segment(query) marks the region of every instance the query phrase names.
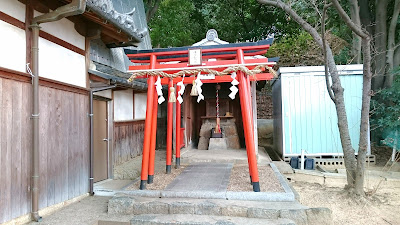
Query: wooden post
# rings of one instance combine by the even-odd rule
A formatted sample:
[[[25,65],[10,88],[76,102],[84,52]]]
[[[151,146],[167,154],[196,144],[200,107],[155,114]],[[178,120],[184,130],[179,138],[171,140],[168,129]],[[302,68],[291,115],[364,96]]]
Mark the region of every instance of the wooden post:
[[[257,165],[257,161],[255,153],[254,138],[253,120],[251,110],[251,104],[250,85],[248,76],[246,77],[243,72],[239,71],[236,73],[239,77],[239,93],[242,98],[240,100],[242,115],[243,123],[245,134],[246,149],[247,151],[249,165],[253,188],[253,191],[258,192],[260,191],[259,180]],[[244,63],[244,55],[242,49],[237,49],[237,56],[239,63]]]
[[[180,152],[181,144],[180,146],[181,139],[180,135],[181,125],[181,105],[177,99],[176,104],[176,163],[175,167],[178,168],[180,167]],[[179,94],[178,93],[180,90],[180,86],[177,85],[176,92],[176,94],[177,98]]]
[[[149,156],[151,136],[152,121],[153,107],[154,93],[155,89],[154,87],[155,81],[155,77],[151,75],[148,79],[147,101],[146,110],[145,128],[144,135],[144,142],[143,146],[142,159],[141,178],[140,189],[142,190],[146,189],[146,184],[148,177]],[[156,62],[156,56],[151,54],[150,59],[150,63],[151,67],[154,67]]]
[[[151,142],[149,154],[149,161],[148,178],[147,183],[149,184],[153,183],[154,174],[155,154],[156,143],[157,123],[158,103],[158,99],[156,94],[154,94],[153,103],[153,109],[151,135]],[[151,87],[155,89],[155,86]]]
[[[259,153],[258,144],[258,134],[257,115],[257,110],[256,89],[256,81],[251,81],[250,84],[251,88],[252,104],[253,122],[254,135],[255,151],[257,159],[258,159],[258,151]]]
[[[172,147],[173,139],[172,141],[173,127],[173,102],[168,102],[167,111],[167,128],[166,155],[166,172],[167,174],[171,173],[171,169],[172,151]],[[172,95],[170,88],[173,87],[173,81],[171,78],[168,85],[168,92],[169,94],[167,100],[171,99],[170,98],[171,93]]]

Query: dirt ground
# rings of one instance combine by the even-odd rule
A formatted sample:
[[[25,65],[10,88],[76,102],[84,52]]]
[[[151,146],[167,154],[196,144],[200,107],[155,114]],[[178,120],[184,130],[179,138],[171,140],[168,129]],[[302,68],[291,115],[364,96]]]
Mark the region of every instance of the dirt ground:
[[[314,184],[302,182],[293,182],[292,184],[295,189],[300,195],[300,202],[305,205],[311,207],[326,207],[332,209],[334,224],[368,225],[383,224],[400,224],[400,188],[386,187],[384,186],[379,189],[375,195],[368,197],[366,201],[363,202],[357,201],[350,197],[348,195],[342,188],[337,188],[325,187],[319,184]]]
[[[147,190],[163,190],[184,170],[186,166],[182,166],[178,169],[173,168],[170,174],[166,174],[165,171],[161,172],[155,172],[154,179],[152,184],[147,184],[146,187]],[[138,181],[126,188],[125,190],[139,190],[140,183],[140,179]]]
[[[96,225],[98,220],[109,221],[128,221],[133,217],[130,215],[126,216],[118,215],[109,215],[107,212],[108,201],[112,197],[95,196],[91,197],[87,197],[78,202],[65,207],[58,211],[48,216],[44,216],[42,221],[38,223],[36,222],[31,222],[27,224],[34,225]]]
[[[300,202],[305,205],[311,207],[326,207],[332,209],[334,224],[366,225],[385,224],[400,225],[400,190],[399,185],[394,186],[382,185],[374,195],[370,196],[364,201],[356,200],[350,197],[342,188],[332,187],[328,187],[318,184],[306,182],[291,182],[291,183],[300,196]],[[95,197],[87,197],[76,203],[70,205],[48,216],[44,216],[42,223],[29,223],[32,224],[75,224],[92,225],[98,220],[128,221],[133,216],[115,216],[107,214],[107,205],[110,197],[93,196]],[[241,171],[243,177],[248,183],[248,170]],[[386,159],[377,160],[379,166],[384,165]],[[260,177],[268,177],[267,173],[262,173],[262,169],[260,169]],[[400,172],[399,167],[395,171]],[[391,154],[386,154],[388,158]],[[246,186],[251,188],[251,184]]]

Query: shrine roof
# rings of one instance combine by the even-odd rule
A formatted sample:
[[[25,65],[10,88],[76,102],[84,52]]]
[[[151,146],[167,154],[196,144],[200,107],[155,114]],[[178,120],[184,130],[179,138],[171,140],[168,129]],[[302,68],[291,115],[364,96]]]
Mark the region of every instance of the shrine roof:
[[[271,45],[273,41],[273,38],[270,38],[256,42],[250,42],[234,43],[217,45],[195,46],[174,47],[168,48],[156,48],[154,49],[142,50],[124,49],[126,54],[128,55],[129,59],[140,60],[149,60],[149,57],[145,57],[155,53],[158,55],[157,59],[169,59],[187,57],[187,54],[182,53],[184,52],[195,48],[204,50],[221,49],[222,52],[209,51],[205,51],[203,55],[207,56],[208,55],[212,56],[215,55],[215,56],[223,54],[236,54],[234,51],[239,48],[250,49],[248,50],[244,50],[245,53],[249,53],[254,52],[255,54],[260,52],[260,50],[251,50],[251,47],[258,47],[269,45]],[[176,55],[171,54],[174,52],[178,52]],[[136,58],[135,55],[139,55]]]

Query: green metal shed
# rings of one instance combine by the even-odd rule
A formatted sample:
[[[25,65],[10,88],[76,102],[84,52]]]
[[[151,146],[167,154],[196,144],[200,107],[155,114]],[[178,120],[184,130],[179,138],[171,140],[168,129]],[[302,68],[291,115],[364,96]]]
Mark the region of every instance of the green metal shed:
[[[279,79],[275,80],[272,85],[274,116],[274,146],[283,157],[299,156],[303,148],[306,156],[323,157],[330,156],[334,157],[343,155],[337,122],[336,110],[334,104],[327,93],[323,66],[307,66],[303,67],[284,67],[279,69],[280,75]],[[337,67],[339,72],[342,85],[344,89],[344,95],[347,115],[352,146],[357,152],[358,148],[360,133],[360,124],[362,97],[362,84],[363,80],[362,71],[363,65],[343,65]],[[370,144],[368,147],[368,156],[370,153]]]

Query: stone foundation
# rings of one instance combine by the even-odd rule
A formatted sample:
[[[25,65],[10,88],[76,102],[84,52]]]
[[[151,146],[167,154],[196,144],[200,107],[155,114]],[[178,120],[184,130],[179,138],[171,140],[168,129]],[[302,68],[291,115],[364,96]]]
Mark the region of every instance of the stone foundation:
[[[223,131],[223,138],[226,138],[226,142],[228,150],[229,149],[240,149],[239,137],[237,131],[237,130],[234,118],[221,118],[220,126]],[[216,127],[216,123],[215,119],[204,119],[200,130],[198,148],[200,150],[207,150],[208,148],[211,135],[211,129]]]

